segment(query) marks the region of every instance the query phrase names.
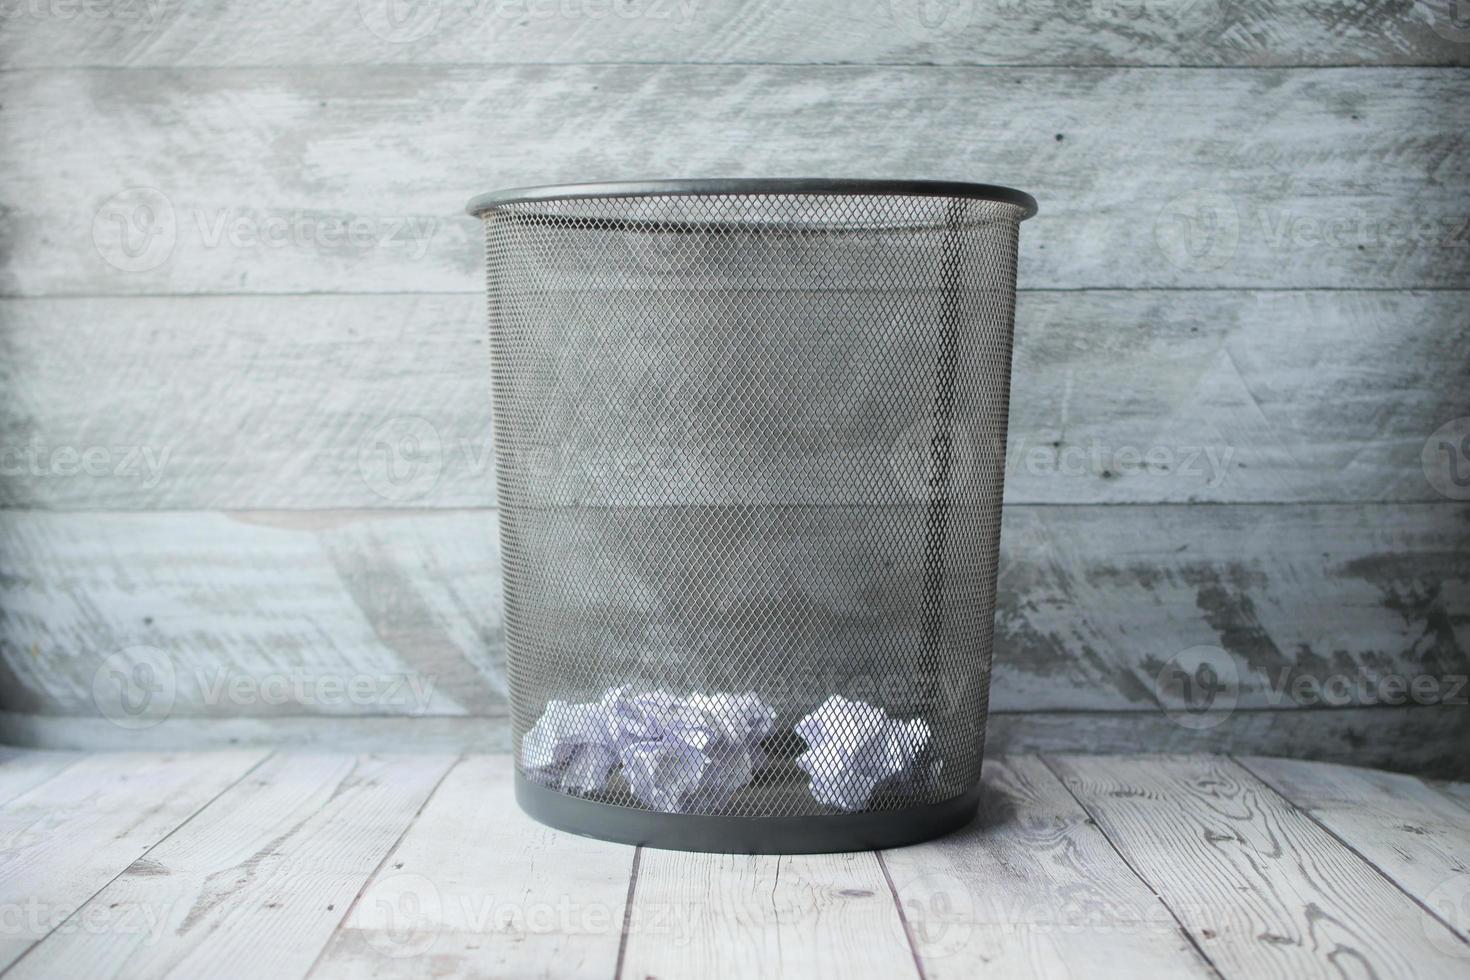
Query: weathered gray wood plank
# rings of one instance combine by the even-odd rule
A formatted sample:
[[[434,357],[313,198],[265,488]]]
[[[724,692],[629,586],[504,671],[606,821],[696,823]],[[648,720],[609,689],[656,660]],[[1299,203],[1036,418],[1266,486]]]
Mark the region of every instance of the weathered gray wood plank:
[[[620,976],[626,978],[666,977],[789,976],[832,978],[918,978],[916,965],[895,900],[874,852],[815,855],[742,855],[700,854],[644,849],[630,906],[632,914]]]
[[[132,929],[141,933],[158,923],[138,914],[144,910],[102,906],[80,920],[74,917],[94,895],[151,848],[266,758],[263,751],[241,751],[209,754],[101,754],[84,758],[27,792],[4,802],[0,809],[0,906],[8,910],[4,933],[0,938],[0,971],[10,966],[55,930],[69,937],[84,931],[103,936]]]
[[[1332,762],[1371,766],[1462,779],[1470,775],[1470,766],[1461,747],[1470,736],[1470,715],[1461,704],[1406,707],[1350,707],[1304,711],[1264,709],[1235,710],[1212,727],[1188,728],[1159,711],[1063,712],[1024,710],[992,714],[987,732],[987,755],[1017,753],[1259,753],[1252,746],[1272,745],[1271,753]]]
[[[978,975],[1100,977],[1214,976],[1212,971],[1159,900],[1118,855],[1055,775],[1035,756],[989,757],[984,766],[985,793],[977,821],[959,832],[928,844],[883,852],[882,856],[928,980],[970,980]]]
[[[83,754],[67,751],[39,751],[28,749],[0,748],[0,805],[40,785],[83,758]],[[0,742],[7,741],[0,737]]]
[[[1449,796],[1411,776],[1356,767],[1326,765],[1281,758],[1245,757],[1237,761],[1283,796],[1292,801],[1359,854],[1371,862],[1406,893],[1422,903],[1462,937],[1470,941],[1470,921],[1462,900],[1470,894],[1470,811]]]
[[[1029,287],[1463,287],[1470,267],[1464,202],[1470,182],[1470,154],[1462,153],[1470,112],[1470,75],[1449,68],[1257,70],[697,67],[370,67],[335,68],[17,71],[0,75],[8,138],[0,147],[8,252],[0,290],[12,295],[354,291],[470,291],[478,286],[479,229],[460,212],[469,194],[500,185],[652,175],[902,175],[1014,183],[1038,195],[1043,211],[1022,233],[1022,282]]]
[[[597,843],[542,829],[514,810],[505,756],[384,758],[299,754],[275,757],[240,780],[157,843],[127,853],[124,871],[18,962],[10,976],[304,976],[325,977],[613,975],[621,936],[628,937],[621,976],[793,975],[971,977],[978,975],[1140,976],[1212,974],[1175,922],[1183,920],[1224,976],[1463,976],[1470,947],[1399,890],[1348,846],[1228,759],[1196,757],[1080,757],[991,759],[979,822],[947,839],[879,854],[768,858],[685,855]],[[72,767],[92,780],[52,781],[43,814],[39,790],[0,805],[7,839],[20,822],[60,843],[28,859],[47,897],[66,889],[80,848],[73,830],[154,820],[160,799],[178,798],[158,776],[181,758],[102,753]],[[1334,801],[1311,812],[1319,820],[1346,818],[1387,831],[1395,820],[1417,819],[1425,790],[1382,774],[1272,760],[1302,795]],[[1435,842],[1463,847],[1463,818],[1436,808]],[[220,779],[244,754],[202,753],[182,758]],[[633,864],[639,865],[631,907],[625,907]]]
[[[0,582],[4,583],[0,644],[5,709],[119,718],[117,674],[144,662],[171,685],[172,702],[125,724],[138,728],[166,717],[499,714],[505,705],[495,513],[485,511],[226,514],[109,514],[4,511],[0,513]],[[1470,625],[1455,618],[1470,579],[1470,509],[1446,505],[1008,507],[1002,539],[993,706],[998,710],[1172,710],[1189,726],[1191,708],[1275,708],[1466,703]],[[1188,701],[1170,678],[1208,663],[1226,686],[1212,702]]]
[[[1439,784],[1439,787],[1450,796],[1470,807],[1470,782],[1460,781]]]
[[[1470,511],[1460,507],[1271,507],[1019,508],[1007,512],[1003,534],[996,630],[997,661],[1010,669],[996,678],[1007,688],[999,707],[1063,707],[1053,695],[1063,681],[1080,696],[1066,707],[1118,707],[1080,695],[1085,689],[1114,689],[1127,704],[1169,707],[1188,725],[1190,709],[1329,707],[1350,704],[1465,703],[1470,624],[1454,622],[1470,568],[1462,536],[1470,533]],[[1206,665],[1217,674],[1217,695],[1177,685],[1179,671],[1198,679]]]
[[[1344,972],[1383,977],[1463,977],[1467,962],[1457,937],[1363,860],[1245,770],[1226,760],[1203,757],[1156,757],[1145,759],[1070,756],[1053,759],[1056,769],[1125,858],[1164,900],[1211,961],[1227,976],[1282,977],[1342,976]]]
[[[961,64],[1123,64],[1216,65],[1465,64],[1467,53],[1450,2],[1374,3],[1346,6],[1321,0],[1234,5],[1214,0],[1192,4],[1017,2],[987,3],[969,0],[927,6],[914,0],[856,0],[852,3],[737,0],[642,0],[621,4],[589,0],[478,0],[466,3],[425,2],[397,8],[382,0],[299,3],[271,0],[244,9],[219,1],[181,5],[137,2],[94,7],[29,4],[17,6],[0,55],[8,67],[351,64],[479,64],[582,61],[813,62]]]
[[[373,757],[292,755],[275,757],[133,863],[79,911],[79,917],[121,916],[126,909],[148,923],[149,929],[81,930],[52,936],[38,945],[11,970],[12,977],[96,976],[177,977],[303,977],[366,880],[389,851],[450,765],[454,757],[415,755]],[[209,765],[213,755],[199,754],[200,765]],[[144,800],[135,795],[131,805],[141,809]]]
[[[505,703],[498,547],[494,512],[457,512],[451,515],[336,514],[97,516],[43,526],[12,510],[0,514],[4,577],[3,641],[10,707],[24,710],[68,703],[67,711],[118,718],[129,728],[143,728],[172,715],[449,715],[492,710]],[[123,695],[142,696],[124,685],[141,663],[152,671],[158,696],[145,714],[124,718]],[[59,577],[52,576],[54,560],[70,566]]]
[[[509,711],[488,709],[485,714],[446,716],[337,715],[169,717],[148,728],[122,729],[102,716],[48,715],[0,710],[0,743],[33,748],[96,751],[128,750],[163,752],[184,744],[197,751],[247,746],[289,747],[294,751],[343,752],[394,752],[407,750],[451,754],[503,752],[511,750]]]
[[[483,298],[469,295],[53,299],[0,301],[0,426],[6,453],[0,475],[0,505],[97,510],[491,506],[495,495]],[[1446,421],[1470,413],[1459,352],[1470,345],[1470,292],[1063,291],[1021,293],[1018,303],[1006,496],[1009,503],[1261,502],[1440,499],[1420,465],[1426,439]],[[874,424],[874,438],[897,445],[899,433]],[[402,438],[422,433],[413,455]]]
[[[506,755],[481,755],[462,760],[447,776],[404,837],[369,882],[311,973],[313,978],[457,977],[610,977],[615,970],[635,850],[556,832],[521,814],[514,800],[512,760]]]

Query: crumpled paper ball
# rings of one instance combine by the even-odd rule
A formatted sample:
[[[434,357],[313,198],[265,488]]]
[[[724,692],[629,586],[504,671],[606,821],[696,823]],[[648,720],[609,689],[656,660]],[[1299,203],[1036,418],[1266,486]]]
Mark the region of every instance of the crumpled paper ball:
[[[753,693],[738,695],[723,693],[678,698],[664,690],[627,697],[617,689],[611,694],[611,716],[616,719],[619,757],[632,794],[641,804],[667,812],[704,812],[723,808],[738,790],[749,784],[766,759],[759,743],[771,733],[776,715]]]
[[[720,693],[712,695],[693,694],[688,700],[688,705],[714,721],[729,744],[741,746],[748,754],[753,770],[764,766],[766,757],[760,745],[774,730],[776,713],[752,691],[742,695]]]
[[[793,728],[809,747],[797,760],[797,765],[810,775],[809,789],[813,797],[822,804],[849,812],[865,809],[878,791],[913,795],[929,785],[938,774],[942,762],[929,752],[930,729],[922,718],[903,721],[891,718],[879,707],[833,694],[817,709],[797,723]]]
[[[606,743],[608,726],[604,709],[600,703],[570,703],[554,699],[549,702],[541,717],[522,740],[522,767],[529,777],[539,783],[569,791],[585,793],[603,791],[610,774],[618,763],[617,752]]]
[[[738,790],[749,784],[766,759],[759,743],[772,732],[776,714],[753,693],[676,696],[665,690],[629,695],[625,686],[608,689],[598,702],[579,704],[553,701],[522,743],[522,765],[531,777],[544,784],[583,793],[604,791],[611,774],[619,765],[633,795],[643,805],[666,812],[703,812],[723,808]]]

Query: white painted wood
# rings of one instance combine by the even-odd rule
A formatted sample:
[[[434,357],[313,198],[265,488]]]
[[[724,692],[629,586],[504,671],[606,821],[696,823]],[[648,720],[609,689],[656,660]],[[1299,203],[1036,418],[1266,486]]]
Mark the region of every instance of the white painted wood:
[[[1324,761],[1368,765],[1451,778],[1465,778],[1468,763],[1459,748],[1470,735],[1470,713],[1459,703],[1434,706],[1394,707],[1345,707],[1320,710],[1242,709],[1208,719],[1219,722],[1209,727],[1184,727],[1163,711],[1057,712],[1027,708],[991,715],[987,731],[986,756],[1014,753],[1254,753],[1262,751],[1248,746],[1274,746],[1268,751]]]
[[[21,795],[52,778],[84,757],[80,753],[65,751],[39,751],[24,749],[0,748],[0,804]],[[0,742],[9,742],[1,737]]]
[[[480,715],[428,716],[341,715],[170,717],[146,728],[122,729],[104,717],[48,715],[0,710],[0,743],[31,748],[114,751],[123,748],[134,751],[164,752],[181,745],[195,751],[245,746],[288,747],[296,751],[472,753],[505,752],[511,748],[508,711]]]
[[[782,858],[683,854],[603,844],[541,828],[513,809],[507,757],[282,755],[255,768],[203,809],[178,810],[179,802],[251,761],[245,753],[180,756],[103,753],[80,760],[46,785],[0,805],[7,840],[20,825],[55,844],[27,849],[23,862],[45,904],[74,888],[79,861],[156,821],[163,841],[120,851],[119,874],[14,965],[8,976],[205,977],[612,976],[625,933],[620,977],[833,976],[1212,976],[1175,921],[1181,919],[1222,976],[1463,976],[1470,947],[1385,877],[1461,851],[1470,830],[1434,789],[1382,773],[1263,759],[1300,797],[1326,801],[1305,814],[1228,759],[1200,757],[991,757],[979,822],[945,839],[887,852]],[[1432,849],[1394,837],[1381,872],[1360,842],[1426,815]],[[159,774],[192,765],[196,783],[171,787]],[[1315,822],[1358,827],[1347,844]],[[77,847],[82,827],[99,847]],[[0,880],[17,862],[6,853]]]
[[[208,754],[100,754],[81,759],[40,784],[0,805],[0,907],[6,911],[5,929],[0,937],[0,971],[6,968],[48,935],[71,936],[87,930],[100,934],[136,927],[141,920],[106,907],[78,918],[79,910],[113,879],[266,757],[262,752],[240,751]]]
[[[278,512],[272,514],[95,516],[73,523],[60,515],[40,516],[40,524],[14,511],[0,516],[7,580],[4,622],[6,673],[16,682],[6,706],[23,710],[67,703],[69,712],[109,716],[122,692],[111,672],[147,659],[163,689],[151,722],[174,716],[411,715],[496,711],[505,704],[501,636],[501,589],[494,515],[488,512],[397,516],[364,511],[335,514]],[[56,560],[71,567],[63,578],[36,579]]]
[[[1467,805],[1470,805],[1470,783],[1459,781],[1453,781],[1439,784],[1441,789],[1453,798]]]
[[[171,709],[149,718],[504,714],[495,515],[485,511],[226,514],[97,514],[0,511],[0,571],[7,582],[0,648],[6,709],[97,717],[121,691],[98,672],[148,655],[162,677],[173,676]],[[1470,548],[1470,529],[1458,504],[1397,506],[1017,507],[1007,509],[999,583],[994,710],[1156,710],[1161,704],[1157,679],[1182,652],[1202,644],[1221,648],[1219,667],[1236,669],[1235,703],[1240,707],[1283,709],[1369,703],[1395,693],[1361,678],[1387,674],[1433,681],[1433,700],[1465,697],[1470,628],[1449,616],[1470,594],[1460,555]],[[1341,675],[1346,702],[1321,682]],[[1400,704],[1414,705],[1423,695],[1399,691]],[[155,652],[109,657],[141,645]]]
[[[215,0],[181,5],[141,2],[89,8],[34,4],[16,7],[0,55],[9,67],[343,64],[477,64],[596,61],[821,62],[902,62],[931,64],[1169,64],[1194,65],[1355,64],[1466,64],[1466,49],[1455,41],[1452,5],[1439,0],[1367,9],[1314,0],[1234,5],[1213,1],[1191,4],[960,1],[927,6],[907,0],[856,0],[850,3],[773,0],[635,0],[629,3],[500,0],[454,3],[432,0],[397,9],[377,0],[300,3],[266,0],[249,9]]]
[[[150,929],[59,932],[36,946],[10,973],[12,977],[102,976],[151,977],[303,977],[362,886],[397,840],[454,759],[442,756],[359,757],[294,755],[275,757],[141,857],[78,912],[80,920],[108,918],[129,910]]]
[[[479,755],[462,760],[447,776],[405,836],[365,888],[310,975],[314,978],[473,977],[610,977],[616,968],[636,848],[603,843],[551,830],[522,815],[514,801],[512,761],[506,755]]]
[[[1178,693],[1158,681],[1176,666],[1198,670],[1187,651],[1203,645],[1225,688],[1211,706],[1236,707],[1321,708],[1357,703],[1465,702],[1470,626],[1441,626],[1441,612],[1470,600],[1470,584],[1452,558],[1467,527],[1463,508],[1264,507],[1018,508],[1007,512],[1003,536],[996,632],[997,656],[1013,673],[996,675],[1001,708],[1064,707],[1050,692],[1067,676],[1079,692],[1111,685],[1132,705],[1184,707]],[[1438,569],[1422,593],[1407,585],[1431,564]],[[1425,678],[1434,697],[1424,699],[1406,689],[1414,678]],[[1108,707],[1079,695],[1068,707]],[[1385,674],[1403,680],[1403,688],[1379,684]]]
[[[1128,861],[1172,909],[1208,958],[1227,976],[1284,977],[1340,976],[1345,973],[1386,977],[1463,977],[1468,962],[1457,937],[1357,855],[1245,770],[1227,760],[1196,757],[1119,758],[1067,756],[1052,760],[1060,775]]]
[[[483,298],[466,295],[53,299],[0,301],[0,429],[9,433],[0,502],[12,506],[102,509],[491,507],[495,493]],[[1460,396],[1458,351],[1470,344],[1464,291],[1022,292],[1018,304],[1006,494],[1008,503],[1260,502],[1440,499],[1421,473],[1423,441],[1446,421],[1470,409]],[[874,424],[874,439],[893,441],[890,419]],[[400,440],[423,430],[429,439],[409,445]]]
[[[1028,287],[1463,287],[1470,264],[1464,229],[1470,158],[1459,152],[1470,78],[1451,68],[1259,70],[707,67],[375,67],[18,72],[0,75],[9,138],[0,145],[0,192],[10,248],[0,290],[14,295],[360,291],[471,291],[481,268],[479,229],[461,210],[470,194],[502,185],[654,175],[901,175],[1014,183],[1037,195],[1043,210],[1022,232],[1021,282]]]
[[[1470,940],[1470,918],[1459,901],[1470,894],[1470,809],[1414,777],[1358,767],[1324,765],[1283,758],[1247,757],[1238,760],[1244,767],[1301,808],[1353,850],[1371,862],[1404,891],[1422,903],[1465,939]]]
[[[988,758],[984,768],[985,793],[977,821],[961,831],[925,845],[886,851],[882,856],[928,980],[966,980],[983,975],[1005,976],[1112,977],[1213,976],[1212,972],[1163,903],[1125,863],[1054,774],[1035,756]]]
[[[874,852],[786,856],[698,854],[646,849],[641,852],[621,978],[665,977],[786,976],[833,978],[894,978],[919,976],[901,917]]]

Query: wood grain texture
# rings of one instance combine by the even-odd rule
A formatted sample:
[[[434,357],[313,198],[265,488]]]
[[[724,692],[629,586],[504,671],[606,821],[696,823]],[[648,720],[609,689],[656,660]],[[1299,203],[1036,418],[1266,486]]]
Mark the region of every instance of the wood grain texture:
[[[1302,711],[1263,709],[1235,710],[1210,728],[1185,727],[1165,713],[1155,711],[1057,712],[1030,709],[992,714],[987,731],[986,755],[1017,753],[1259,753],[1253,746],[1273,746],[1268,752],[1330,762],[1364,765],[1453,779],[1470,778],[1470,766],[1461,747],[1470,736],[1470,715],[1461,704],[1406,707],[1353,707]]]
[[[636,849],[563,834],[536,823],[519,811],[514,799],[512,760],[504,754],[463,759],[448,775],[403,838],[365,888],[310,975],[317,980],[332,978],[457,977],[608,977],[614,975]]]
[[[162,843],[129,852],[125,870],[18,962],[10,976],[197,977],[604,976],[926,976],[1311,976],[1327,951],[1333,976],[1462,975],[1470,949],[1350,849],[1228,760],[1201,757],[991,758],[979,821],[951,837],[881,854],[764,858],[676,854],[584,840],[539,827],[513,809],[507,757],[379,757],[294,754],[272,757],[191,817],[174,812]],[[42,815],[37,792],[0,804],[0,827],[39,826],[68,845],[27,852],[40,907],[64,905],[82,848],[61,829],[159,821],[159,774],[181,763],[176,755],[103,753],[79,759],[73,770],[93,772],[92,786],[55,780]],[[1293,764],[1292,779],[1328,791],[1336,813],[1391,814],[1404,784],[1377,773]],[[1239,923],[1240,929],[1200,938],[1217,955],[1215,974],[1181,933],[1175,915],[1193,929],[1200,923]],[[198,753],[184,758],[215,778],[238,764],[242,754]],[[1282,919],[1321,942],[1313,951],[1294,949]],[[1228,954],[1240,945],[1263,948],[1244,971]],[[1457,823],[1440,823],[1443,844],[1467,832]]]
[[[149,727],[124,729],[102,716],[50,715],[0,710],[0,744],[36,749],[107,751],[121,749],[162,752],[183,744],[200,751],[250,746],[289,748],[294,751],[339,752],[493,753],[511,750],[509,712],[479,715],[435,716],[343,715],[168,717]],[[1234,747],[1242,751],[1257,751],[1261,746]]]
[[[461,209],[470,194],[495,186],[654,174],[914,176],[1010,182],[1036,194],[1043,210],[1022,232],[1021,282],[1038,288],[1185,287],[1464,287],[1470,258],[1465,238],[1470,76],[1450,68],[1262,70],[696,67],[589,66],[480,68],[375,66],[333,68],[19,71],[0,74],[9,137],[0,148],[8,257],[0,289],[10,295],[473,290],[481,266],[479,228]]]
[[[66,751],[40,751],[3,748],[0,752],[0,804],[21,795],[52,778],[65,769],[83,758],[83,754]],[[0,736],[0,742],[7,741]]]
[[[112,673],[146,661],[170,687],[172,700],[143,723],[169,717],[503,714],[505,701],[495,514],[487,511],[408,512],[95,514],[0,511],[0,582],[4,583],[0,644],[6,710],[117,718],[121,689]],[[1193,649],[1202,646],[1229,688],[1207,707],[1316,708],[1363,704],[1464,704],[1470,624],[1462,616],[1470,589],[1470,511],[1461,504],[1392,506],[1008,507],[1003,534],[995,644],[994,710],[1185,710],[1192,706],[1159,678],[1176,666],[1197,670]],[[1402,679],[1402,689],[1382,684],[1384,675]]]
[[[1467,52],[1457,31],[1453,5],[1444,1],[1336,4],[1323,0],[1189,4],[960,1],[924,5],[913,0],[857,0],[847,3],[782,0],[637,0],[622,4],[590,0],[478,0],[468,3],[425,2],[398,7],[376,0],[300,4],[279,0],[254,4],[249,14],[221,0],[183,5],[140,2],[101,6],[19,5],[0,53],[10,67],[356,64],[492,64],[538,62],[711,62],[991,64],[1318,65],[1466,64]]]
[[[1027,755],[988,759],[984,768],[984,794],[978,819],[965,829],[925,845],[886,851],[882,856],[928,980],[969,980],[977,975],[1086,977],[1214,976],[1213,971],[1190,943],[1166,907],[1132,871],[1057,778],[1039,759]]]
[[[737,855],[701,854],[645,849],[641,853],[621,976],[629,978],[699,976],[792,976],[834,978],[918,978],[916,963],[906,940],[905,927],[874,851],[824,855]]]
[[[479,507],[494,505],[494,467],[483,298],[467,295],[56,299],[0,301],[0,504],[21,507],[111,510],[160,509]],[[1439,499],[1420,467],[1424,442],[1442,423],[1470,412],[1459,351],[1470,345],[1470,292],[1044,291],[1019,295],[1006,490],[1007,503],[1266,502]],[[894,439],[876,424],[874,439]]]
[[[500,584],[494,514],[480,511],[402,520],[383,514],[138,515],[134,518],[95,515],[70,526],[41,527],[18,511],[0,515],[4,531],[6,672],[19,699],[8,706],[29,710],[66,702],[82,713],[118,716],[122,694],[110,673],[147,661],[158,676],[160,708],[135,726],[170,715],[263,716],[300,714],[401,715],[493,712],[505,704]],[[43,584],[34,576],[67,551],[75,556],[70,573]]]
[[[116,915],[133,909],[151,928],[57,934],[36,946],[9,974],[15,977],[93,976],[212,977],[303,977],[364,883],[391,848],[454,760],[438,756],[361,757],[296,755],[275,757],[134,862],[79,912],[80,917]],[[200,753],[201,766],[215,757]]]
[[[1470,812],[1452,797],[1412,776],[1357,767],[1325,765],[1281,758],[1247,757],[1238,760],[1244,767],[1302,809],[1344,843],[1373,864],[1406,893],[1422,903],[1462,937],[1470,941],[1470,921],[1461,900],[1470,893]]]
[[[1206,757],[1131,759],[1100,757],[1057,757],[1052,763],[1128,862],[1148,881],[1187,929],[1203,952],[1227,976],[1276,977],[1340,976],[1344,973],[1385,977],[1463,976],[1466,962],[1457,937],[1363,860],[1237,764]]]
[[[998,663],[1009,665],[1013,675],[995,675],[1009,689],[998,707],[1062,707],[1051,695],[1066,676],[1078,691],[1112,689],[1131,705],[1186,710],[1193,703],[1166,681],[1176,666],[1198,673],[1203,657],[1217,672],[1224,689],[1210,708],[1238,707],[1327,708],[1353,703],[1464,703],[1470,624],[1463,616],[1470,576],[1461,536],[1470,532],[1470,511],[1456,507],[1234,507],[1018,508],[1007,512],[1003,535],[995,641]],[[1114,707],[1080,696],[1067,707]]]
[[[1441,783],[1437,784],[1440,789],[1461,803],[1470,806],[1470,782],[1454,781],[1455,782]]]
[[[49,935],[90,930],[100,933],[143,926],[141,919],[114,909],[77,917],[87,902],[138,858],[266,758],[263,752],[240,751],[210,754],[101,754],[82,759],[24,793],[4,802],[0,817],[0,904],[7,911],[4,934],[0,939],[0,971],[10,966]]]

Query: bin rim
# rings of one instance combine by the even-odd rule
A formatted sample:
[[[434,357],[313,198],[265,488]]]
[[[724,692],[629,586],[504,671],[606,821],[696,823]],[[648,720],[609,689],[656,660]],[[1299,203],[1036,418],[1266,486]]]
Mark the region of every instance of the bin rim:
[[[672,196],[757,196],[790,195],[916,196],[987,200],[1011,204],[1022,209],[1021,221],[1034,216],[1038,209],[1037,201],[1029,194],[1006,186],[955,181],[837,178],[709,178],[554,184],[507,188],[478,195],[468,202],[465,210],[476,218],[505,205],[576,199],[609,199]]]

